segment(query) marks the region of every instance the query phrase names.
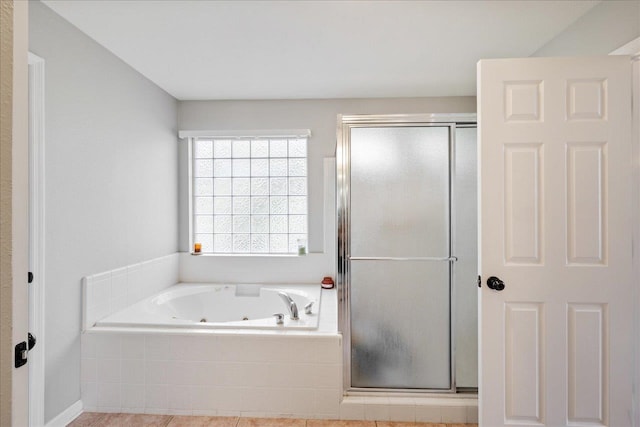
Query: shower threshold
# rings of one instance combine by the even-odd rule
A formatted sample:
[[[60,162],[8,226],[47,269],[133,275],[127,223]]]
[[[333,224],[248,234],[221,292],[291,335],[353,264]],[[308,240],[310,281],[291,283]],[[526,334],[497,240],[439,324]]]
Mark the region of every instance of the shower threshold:
[[[343,399],[340,406],[340,415],[342,419],[353,419],[403,421],[446,423],[478,423],[478,398],[477,393],[443,393],[439,394],[433,393],[375,393],[349,392]]]

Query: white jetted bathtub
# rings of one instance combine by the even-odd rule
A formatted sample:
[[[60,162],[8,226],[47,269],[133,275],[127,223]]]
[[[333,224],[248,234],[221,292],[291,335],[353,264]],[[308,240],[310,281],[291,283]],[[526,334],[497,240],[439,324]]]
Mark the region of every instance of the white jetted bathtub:
[[[170,287],[152,296],[97,321],[95,327],[154,327],[163,328],[230,329],[312,330],[318,328],[321,285],[270,285],[250,284],[246,285],[181,283]],[[299,320],[292,319],[286,300],[281,293],[288,295],[297,307]],[[277,323],[276,313],[283,314],[282,324]],[[304,308],[310,305],[311,313],[306,313]]]

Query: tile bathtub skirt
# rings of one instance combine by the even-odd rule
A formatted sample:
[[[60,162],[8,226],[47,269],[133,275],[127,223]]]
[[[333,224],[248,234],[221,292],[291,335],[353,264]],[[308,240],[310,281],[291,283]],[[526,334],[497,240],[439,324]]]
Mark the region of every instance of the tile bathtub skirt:
[[[319,335],[257,335],[205,334],[85,333],[82,337],[82,399],[85,411],[194,415],[249,415],[273,417],[282,416],[338,418],[342,391],[342,338],[339,334]]]

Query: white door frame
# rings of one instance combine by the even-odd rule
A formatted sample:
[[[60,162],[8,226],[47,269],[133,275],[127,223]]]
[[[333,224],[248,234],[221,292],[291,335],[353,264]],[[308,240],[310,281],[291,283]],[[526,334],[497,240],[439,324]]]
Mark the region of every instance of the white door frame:
[[[635,304],[634,313],[634,386],[632,424],[636,427],[640,427],[640,36],[615,50],[609,55],[632,55],[632,88],[633,92],[632,115],[632,128],[634,137],[633,144],[633,192],[634,196],[633,205],[634,231],[633,248],[634,278],[635,276],[634,299]]]
[[[633,134],[635,138],[633,158],[635,159],[634,164],[635,198],[633,218],[636,218],[635,224],[633,250],[634,256],[633,260],[634,266],[634,274],[636,278],[635,295],[636,308],[635,313],[635,322],[636,327],[635,336],[635,351],[634,358],[635,374],[633,408],[633,426],[640,427],[640,314],[640,51],[632,58],[633,70],[633,106],[631,111],[633,112]]]
[[[634,347],[634,366],[635,370],[634,374],[633,419],[633,426],[640,427],[640,50],[638,53],[632,57],[633,77],[633,101],[632,112],[633,116],[632,127],[635,138],[633,142],[633,147],[634,169],[633,173],[634,181],[634,202],[633,206],[634,230],[633,248],[634,256],[633,260],[634,266],[634,275],[636,284],[634,290],[635,311],[634,320],[635,329],[634,334],[635,338]]]
[[[633,413],[632,417],[633,426],[640,427],[640,310],[640,50],[636,55],[632,57],[633,77],[633,101],[632,112],[633,116],[632,127],[635,138],[633,145],[634,171],[633,170],[634,184],[634,204],[633,208],[634,228],[633,251],[634,275],[636,284],[634,290],[635,311],[634,320],[635,329],[634,334],[635,339],[634,346],[634,380]]]
[[[44,426],[44,374],[45,360],[44,356],[45,310],[45,295],[44,286],[45,282],[44,267],[45,221],[44,174],[45,170],[44,119],[45,108],[44,99],[44,59],[29,52],[28,62],[29,72],[29,271],[34,272],[34,280],[29,286],[29,324],[30,332],[37,338],[37,345],[29,354],[29,423],[31,427]]]
[[[3,383],[9,370],[2,369],[2,396],[3,410],[10,404],[10,413],[0,415],[3,422],[10,417],[10,425],[21,426],[28,425],[28,367],[14,368],[14,346],[26,340],[28,331],[28,291],[26,274],[28,269],[28,82],[28,1],[1,1],[2,5],[3,24],[12,21],[2,33],[13,36],[13,42],[3,40],[2,59],[8,59],[12,54],[11,62],[7,68],[12,67],[12,74],[2,77],[3,89],[7,88],[11,105],[7,106],[12,113],[8,120],[9,126],[6,130],[11,136],[11,141],[3,140],[3,151],[9,155],[2,165],[10,164],[10,179],[3,183],[3,187],[10,186],[11,190],[5,194],[8,198],[3,205],[3,213],[9,213],[4,231],[9,231],[7,242],[3,242],[2,254],[11,264],[11,272],[6,278],[11,280],[2,283],[3,293],[12,300],[3,302],[3,321],[7,320],[10,330],[11,342],[2,341],[4,355],[8,356],[7,364],[11,374],[10,384],[11,396],[6,396],[7,386]],[[4,293],[10,286],[11,290],[8,295]],[[4,314],[5,308],[10,308],[10,312]],[[5,172],[3,181],[8,178]],[[8,53],[4,48],[9,48]]]

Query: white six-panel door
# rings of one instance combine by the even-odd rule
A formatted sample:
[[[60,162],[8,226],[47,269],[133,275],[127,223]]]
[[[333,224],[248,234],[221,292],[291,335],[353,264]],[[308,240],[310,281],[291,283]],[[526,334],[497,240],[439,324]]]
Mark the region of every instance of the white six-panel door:
[[[480,307],[480,424],[486,427],[509,425],[582,426],[631,426],[632,345],[631,152],[631,89],[629,57],[600,57],[596,58],[535,58],[480,61],[478,66],[480,190],[480,265],[482,276]],[[487,288],[487,280],[491,275],[500,278],[506,286],[501,292]]]

